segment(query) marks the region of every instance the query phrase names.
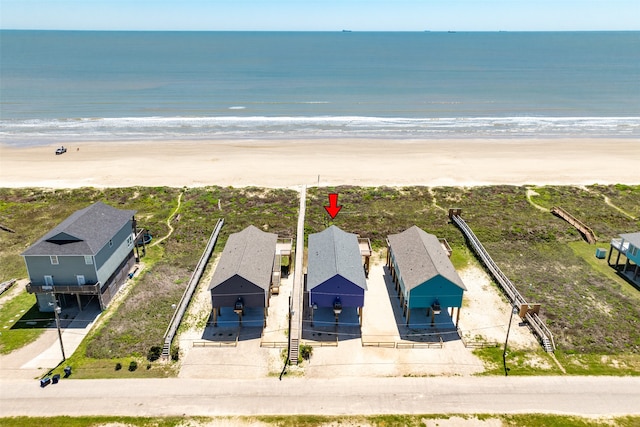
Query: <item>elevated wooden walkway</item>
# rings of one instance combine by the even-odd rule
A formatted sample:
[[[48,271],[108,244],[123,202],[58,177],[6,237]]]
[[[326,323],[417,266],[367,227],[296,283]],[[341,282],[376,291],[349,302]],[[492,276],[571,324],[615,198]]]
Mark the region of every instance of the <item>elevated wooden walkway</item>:
[[[492,259],[477,237],[461,217],[461,209],[449,209],[449,217],[461,230],[477,256],[481,260],[508,297],[513,307],[517,307],[521,318],[526,321],[531,328],[535,335],[537,335],[543,347],[546,352],[552,352],[556,349],[552,334],[544,322],[539,318],[538,314],[540,306],[537,304],[529,304],[517,290],[513,284]]]
[[[217,222],[207,244],[207,245],[192,274],[188,285],[175,311],[164,336],[164,342],[161,356],[164,360],[168,360],[170,356],[170,351],[172,343],[178,328],[185,314],[194,292],[203,274],[209,260],[211,256],[221,229],[224,223],[224,219],[220,218]]]
[[[551,213],[559,217],[567,222],[579,231],[583,236],[586,241],[590,244],[596,244],[597,239],[593,230],[561,207],[557,207],[553,206],[551,210]]]
[[[299,360],[299,348],[302,335],[303,317],[304,279],[303,259],[304,251],[304,222],[306,211],[306,186],[302,186],[300,193],[300,203],[296,236],[295,257],[293,275],[293,287],[290,299],[289,314],[289,339],[288,360],[291,365],[297,365]]]

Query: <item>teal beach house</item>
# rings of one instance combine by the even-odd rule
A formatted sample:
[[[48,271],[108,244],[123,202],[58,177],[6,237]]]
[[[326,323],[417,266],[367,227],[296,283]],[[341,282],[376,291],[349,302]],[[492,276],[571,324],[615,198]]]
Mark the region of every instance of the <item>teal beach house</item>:
[[[611,240],[610,247],[611,247],[608,258],[608,264],[620,271],[622,275],[626,277],[640,286],[640,232],[620,234],[618,238]],[[611,260],[614,251],[617,253],[615,262],[612,265]],[[624,263],[620,264],[623,256]]]
[[[101,202],[97,202],[74,213],[42,237],[22,253],[30,280],[27,286],[27,291],[36,295],[40,312],[52,312],[56,304],[63,306],[77,303],[80,309],[95,299],[103,311],[125,281],[128,273],[135,263],[136,229],[135,211],[116,209]]]
[[[403,314],[406,318],[406,325],[410,324],[411,311],[417,309],[426,310],[432,318],[448,308],[452,308],[451,314],[453,318],[453,309],[458,308],[457,315],[458,319],[462,304],[463,294],[466,288],[451,262],[443,245],[447,245],[435,236],[424,231],[416,225],[398,234],[389,235],[387,239],[387,265],[399,297]]]

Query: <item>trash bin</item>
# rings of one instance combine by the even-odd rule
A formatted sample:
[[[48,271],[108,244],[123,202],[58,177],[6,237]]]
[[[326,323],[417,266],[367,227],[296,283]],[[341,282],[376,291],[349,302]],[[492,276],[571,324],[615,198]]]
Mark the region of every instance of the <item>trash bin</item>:
[[[40,387],[46,387],[51,381],[50,377],[45,377],[40,380]]]
[[[71,374],[72,370],[71,366],[66,366],[64,369],[65,378],[69,377]]]
[[[54,374],[52,378],[52,382],[53,384],[57,384],[60,378],[60,374]]]

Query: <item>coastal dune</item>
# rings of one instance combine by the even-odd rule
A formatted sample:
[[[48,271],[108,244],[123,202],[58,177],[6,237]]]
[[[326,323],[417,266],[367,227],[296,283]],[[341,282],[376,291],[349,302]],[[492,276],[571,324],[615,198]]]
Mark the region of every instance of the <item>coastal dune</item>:
[[[620,138],[619,139],[458,139],[428,140],[344,139],[267,140],[155,141],[118,142],[110,141],[61,144],[20,148],[0,144],[0,187],[43,187],[52,188],[158,186],[189,187],[213,185],[230,186],[292,187],[303,184],[314,185],[408,186],[412,185],[449,186],[548,184],[566,185],[609,184],[617,183],[640,184],[640,140]],[[63,144],[68,150],[64,155],[54,155],[55,148]]]

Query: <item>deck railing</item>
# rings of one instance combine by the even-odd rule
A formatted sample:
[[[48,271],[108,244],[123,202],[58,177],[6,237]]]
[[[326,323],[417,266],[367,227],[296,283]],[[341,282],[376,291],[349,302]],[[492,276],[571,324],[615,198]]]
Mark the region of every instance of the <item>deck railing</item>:
[[[85,295],[96,295],[100,294],[100,290],[101,284],[98,282],[94,284],[76,285],[35,285],[29,282],[26,286],[27,293],[48,293],[71,294],[71,293]]]
[[[192,274],[188,285],[175,311],[164,336],[164,343],[162,353],[163,359],[169,359],[170,351],[171,344],[184,315],[189,303],[210,258],[216,243],[220,231],[224,223],[224,219],[220,218],[216,224],[205,249]]]
[[[490,272],[508,297],[513,307],[520,308],[530,306],[513,284],[500,269],[490,256],[479,240],[463,219],[461,218],[459,209],[449,209],[449,215],[452,221],[458,226],[465,236],[474,251]],[[551,332],[546,325],[535,312],[527,311],[523,318],[530,326],[534,333],[538,336],[545,351],[552,352],[555,350],[555,343]]]

